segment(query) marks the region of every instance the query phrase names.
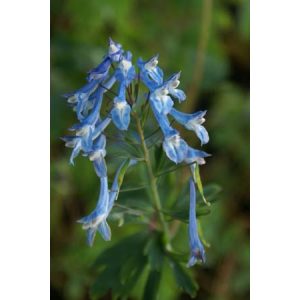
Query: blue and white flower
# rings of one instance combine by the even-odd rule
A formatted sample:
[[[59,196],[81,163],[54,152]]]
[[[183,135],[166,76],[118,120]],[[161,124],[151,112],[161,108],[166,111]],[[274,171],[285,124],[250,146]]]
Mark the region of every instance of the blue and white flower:
[[[176,164],[182,162],[185,158],[187,153],[188,147],[187,143],[180,137],[179,133],[175,130],[174,130],[167,136],[165,136],[165,138],[163,142],[163,148],[165,152],[169,159],[176,163]]]
[[[107,175],[107,170],[105,161],[106,151],[106,139],[105,135],[101,134],[94,142],[92,147],[91,148],[91,152],[90,150],[87,154],[89,158],[93,163],[95,171],[99,178],[100,177],[106,177]]]
[[[90,70],[88,73],[87,79],[89,82],[95,80],[99,80],[100,82],[106,79],[108,75],[111,65],[111,58],[110,60],[109,56],[105,56],[102,62],[96,67]]]
[[[158,59],[159,55],[155,55],[147,61],[144,62],[141,58],[139,58],[137,63],[139,68],[140,68],[140,74],[141,78],[144,83],[151,91],[158,87],[158,86],[162,85],[163,81],[163,72],[159,66],[158,68]]]
[[[181,72],[179,72],[174,74],[165,82],[165,85],[168,90],[169,94],[178,99],[179,102],[181,102],[185,100],[186,99],[186,95],[185,94],[182,90],[176,88],[178,87],[180,83],[179,79],[181,74]]]
[[[133,65],[131,59],[132,59],[132,55],[128,50],[126,53],[121,59],[115,73],[115,76],[120,83],[121,85],[125,85],[127,87],[135,77],[136,73],[135,74],[135,69]]]
[[[174,103],[170,96],[169,95],[169,91],[165,85],[162,85],[151,92],[149,97],[150,101],[157,111],[159,113],[161,113],[167,115],[171,110],[174,104]]]
[[[121,58],[123,53],[122,46],[121,44],[114,42],[110,37],[109,39],[109,44],[108,57],[114,62],[119,62],[120,58]]]
[[[85,217],[79,220],[78,223],[81,223],[84,230],[87,230],[87,242],[89,246],[92,246],[93,244],[96,232],[98,229],[100,233],[101,232],[103,231],[103,227],[105,227],[106,219],[108,215],[109,211],[108,210],[109,199],[108,184],[107,177],[101,177],[100,182],[100,193],[97,205],[95,209],[92,213]],[[105,221],[104,225],[103,226],[103,221]]]
[[[201,125],[206,121],[204,117],[206,113],[206,111],[201,111],[194,113],[191,114],[183,113],[173,108],[173,110],[172,108],[169,114],[173,116],[175,120],[187,128],[187,129],[192,130],[196,133],[197,136],[200,140],[202,145],[208,143],[209,139],[209,136],[207,131],[204,126]]]
[[[190,178],[190,199],[189,220],[189,229],[188,227],[189,233],[190,254],[190,258],[188,264],[189,267],[195,265],[198,260],[204,263],[206,262],[206,256],[204,247],[199,237],[198,232],[196,213],[196,193],[194,181]]]
[[[112,110],[111,111],[111,115],[113,122],[118,129],[123,130],[127,130],[130,122],[130,116],[131,108],[127,102],[126,100],[125,93],[125,86],[121,84],[119,94],[118,96],[114,98],[114,106]]]

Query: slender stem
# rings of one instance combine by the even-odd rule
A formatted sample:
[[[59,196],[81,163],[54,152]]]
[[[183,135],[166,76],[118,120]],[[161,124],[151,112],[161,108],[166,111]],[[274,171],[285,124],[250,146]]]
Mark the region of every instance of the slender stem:
[[[151,164],[150,155],[148,149],[146,145],[144,134],[140,120],[136,113],[133,114],[133,115],[136,121],[137,128],[141,141],[141,143],[143,151],[148,174],[150,182],[151,191],[152,191],[154,205],[157,212],[159,216],[161,223],[163,227],[165,239],[167,243],[167,247],[170,249],[171,248],[170,241],[170,236],[168,227],[163,215],[162,211],[162,207],[158,191],[157,184],[157,180],[154,174]]]

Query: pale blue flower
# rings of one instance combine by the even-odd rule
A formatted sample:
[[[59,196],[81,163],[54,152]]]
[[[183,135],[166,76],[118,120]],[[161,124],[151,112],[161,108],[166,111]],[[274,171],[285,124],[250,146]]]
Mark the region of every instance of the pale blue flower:
[[[206,113],[206,111],[200,111],[195,113],[189,114],[181,112],[173,108],[172,108],[170,112],[170,115],[172,115],[176,121],[183,125],[188,129],[194,131],[200,140],[202,145],[203,144],[207,144],[209,140],[209,136],[207,130],[202,125],[205,121],[204,117]]]
[[[155,55],[147,61],[144,62],[141,58],[138,59],[137,64],[140,70],[140,74],[141,78],[144,83],[150,90],[151,91],[158,87],[158,86],[162,85],[163,81],[163,72],[159,66],[158,68],[158,59],[159,55]]]
[[[202,151],[197,149],[191,148],[193,147],[188,146],[186,154],[184,161],[189,164],[194,162],[198,164],[198,165],[202,165],[205,164],[205,159],[203,159],[210,156],[212,156],[204,151]]]
[[[166,86],[164,85],[162,85],[151,92],[149,97],[150,101],[157,111],[158,113],[167,114],[170,112],[174,104],[173,100],[172,99],[169,95],[169,92]]]
[[[71,148],[73,148],[70,158],[70,164],[74,165],[74,159],[79,155],[80,151],[81,151],[85,152],[90,150],[91,145],[92,141],[92,130],[90,130],[90,132],[85,135],[81,136],[68,136],[62,137],[62,139],[65,143],[65,146]]]
[[[125,87],[126,86],[122,85],[121,84],[119,94],[118,96],[114,98],[114,106],[112,110],[111,111],[111,115],[113,122],[118,129],[123,130],[127,130],[130,122],[130,116],[131,108],[127,102],[126,100]]]
[[[89,158],[93,163],[96,174],[100,177],[106,177],[107,175],[107,170],[104,158],[105,158],[106,154],[106,138],[104,134],[102,134],[94,141],[90,151],[86,154],[90,157]]]
[[[135,77],[136,75],[134,66],[132,64],[132,60],[131,62],[132,56],[131,52],[127,51],[125,55],[123,56],[122,57],[119,63],[115,73],[115,76],[120,83],[121,85],[125,85],[127,87]]]
[[[123,53],[122,46],[121,44],[114,42],[110,37],[109,39],[109,44],[108,57],[114,62],[119,62],[119,61],[121,58]]]
[[[191,177],[190,182],[190,199],[189,220],[189,234],[190,254],[190,258],[188,264],[189,267],[193,266],[198,260],[204,263],[206,262],[206,256],[204,247],[199,237],[198,232],[197,224],[196,211],[196,193],[194,181],[193,181]]]
[[[102,229],[103,225],[101,225],[106,219],[108,215],[109,211],[108,210],[109,199],[108,184],[107,177],[101,177],[100,182],[100,193],[97,205],[95,209],[92,213],[85,217],[77,221],[82,224],[82,228],[87,231],[87,242],[89,246],[92,246],[94,241],[95,235],[97,230],[102,231]]]
[[[185,158],[187,153],[188,147],[187,143],[181,138],[178,132],[174,129],[174,130],[170,132],[168,136],[165,136],[165,138],[163,142],[163,148],[165,152],[169,159],[176,163],[176,164],[182,162]]]
[[[88,73],[87,79],[89,82],[95,80],[99,80],[100,82],[106,79],[108,75],[111,65],[111,60],[108,55],[103,58],[103,61],[96,67],[90,70]]]
[[[186,95],[185,94],[182,90],[176,88],[178,87],[180,83],[179,79],[181,74],[181,72],[179,72],[174,74],[164,83],[164,84],[168,90],[169,94],[178,99],[179,102],[181,102],[185,100],[186,99]]]

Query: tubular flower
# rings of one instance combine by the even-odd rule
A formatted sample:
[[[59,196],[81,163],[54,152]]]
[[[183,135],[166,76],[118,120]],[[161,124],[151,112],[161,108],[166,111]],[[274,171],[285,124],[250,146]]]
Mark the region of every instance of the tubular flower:
[[[100,193],[97,205],[95,209],[92,213],[87,216],[82,218],[83,219],[78,220],[78,223],[81,223],[84,230],[87,230],[87,242],[89,246],[92,246],[93,244],[96,232],[98,229],[100,232],[100,228],[102,223],[106,218],[108,214],[108,209],[109,197],[107,177],[101,177],[100,182],[101,182],[100,189]]]
[[[151,90],[153,90],[159,86],[163,83],[163,72],[161,69],[157,64],[158,64],[158,59],[159,55],[155,55],[147,61],[144,62],[141,58],[139,58],[137,64],[140,69],[140,75],[143,81],[147,87]]]
[[[191,114],[183,113],[173,108],[174,109],[171,109],[170,113],[174,118],[176,121],[183,125],[188,129],[194,131],[201,142],[201,144],[207,144],[209,140],[209,136],[207,130],[202,125],[205,121],[204,117],[206,113],[206,111],[201,111]]]
[[[203,245],[199,237],[198,232],[197,226],[196,211],[196,194],[194,181],[190,178],[190,199],[189,220],[189,234],[190,254],[190,258],[188,264],[189,267],[193,266],[198,260],[204,263],[205,263],[206,259],[205,250]]]
[[[131,108],[128,104],[126,100],[125,93],[125,86],[121,85],[119,94],[114,100],[114,107],[111,112],[112,119],[116,127],[121,130],[127,130],[130,122],[130,116]]]

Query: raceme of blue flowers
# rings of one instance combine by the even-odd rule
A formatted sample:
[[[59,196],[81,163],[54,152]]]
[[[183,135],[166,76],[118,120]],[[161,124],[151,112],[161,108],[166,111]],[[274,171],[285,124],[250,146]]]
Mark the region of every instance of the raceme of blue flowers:
[[[205,252],[204,247],[198,235],[196,213],[195,164],[205,164],[205,158],[210,155],[202,151],[191,147],[181,137],[178,131],[172,127],[169,121],[169,116],[189,130],[193,130],[203,146],[209,142],[209,136],[204,126],[206,110],[190,114],[180,112],[174,108],[174,99],[180,102],[187,100],[184,91],[178,88],[180,81],[180,71],[166,78],[162,70],[158,65],[158,54],[144,62],[140,57],[137,61],[138,73],[132,62],[132,56],[131,52],[123,50],[121,45],[110,39],[107,53],[98,66],[88,72],[87,82],[83,87],[72,93],[64,95],[76,113],[78,122],[69,129],[74,135],[62,137],[67,147],[73,148],[69,162],[74,166],[74,160],[80,153],[92,162],[96,173],[99,178],[100,188],[98,201],[94,210],[88,215],[78,221],[86,231],[88,244],[92,247],[97,230],[105,241],[111,240],[111,231],[107,219],[117,199],[120,188],[118,178],[121,169],[124,163],[117,170],[111,188],[108,184],[107,169],[105,160],[106,152],[106,142],[105,129],[112,123],[118,130],[125,131],[129,128],[132,109],[132,104],[126,100],[126,92],[131,83],[136,80],[142,81],[149,91],[147,99],[164,137],[163,148],[168,158],[175,163],[185,163],[190,165],[192,174],[190,181],[189,241],[190,245],[190,259],[187,266],[193,266],[198,260],[205,263]],[[118,94],[113,100],[113,107],[106,116],[99,116],[104,94],[111,89],[113,85],[117,85]],[[129,166],[133,165],[137,162],[130,159]]]

